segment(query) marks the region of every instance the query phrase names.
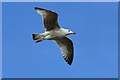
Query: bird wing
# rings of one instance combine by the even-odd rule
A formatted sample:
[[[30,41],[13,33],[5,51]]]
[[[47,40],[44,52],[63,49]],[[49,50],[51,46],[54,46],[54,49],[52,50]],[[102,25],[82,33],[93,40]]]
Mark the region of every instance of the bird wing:
[[[60,47],[63,57],[68,64],[71,65],[73,60],[73,54],[74,50],[72,41],[68,38],[66,37],[62,37],[64,38],[57,39],[55,40],[59,47]]]
[[[41,8],[35,7],[35,9],[37,12],[37,13],[41,15],[44,23],[45,29],[47,31],[51,30],[55,28],[59,28],[58,21],[57,23],[58,14],[52,11],[43,9]]]

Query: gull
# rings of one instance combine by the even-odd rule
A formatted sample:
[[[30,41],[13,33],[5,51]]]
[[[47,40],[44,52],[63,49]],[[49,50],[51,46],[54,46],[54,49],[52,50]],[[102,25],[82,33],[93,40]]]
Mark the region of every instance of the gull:
[[[44,22],[45,31],[44,33],[36,34],[32,34],[33,41],[34,39],[36,43],[40,42],[44,40],[54,40],[57,44],[60,49],[64,59],[69,65],[71,65],[73,60],[74,52],[73,42],[68,38],[66,36],[71,34],[75,34],[74,32],[68,29],[61,28],[58,23],[57,18],[58,20],[58,15],[57,13],[50,10],[43,9],[41,8],[35,7],[35,9],[39,15],[40,14],[42,16],[43,24]]]

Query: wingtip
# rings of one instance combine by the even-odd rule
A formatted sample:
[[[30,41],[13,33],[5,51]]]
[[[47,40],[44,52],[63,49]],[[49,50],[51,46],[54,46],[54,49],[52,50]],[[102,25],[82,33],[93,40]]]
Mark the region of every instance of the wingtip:
[[[72,60],[71,62],[69,61],[66,62],[70,65],[72,65]]]
[[[70,65],[72,65],[72,63],[67,63]]]
[[[35,7],[35,10],[46,10],[38,7]]]
[[[73,59],[73,57],[69,57],[71,56],[67,57],[64,57],[65,61],[70,65],[72,65]]]
[[[74,61],[72,59],[68,59],[64,57],[64,60],[68,63],[66,64],[72,65],[72,61]]]
[[[35,6],[35,10],[40,8],[36,7]]]

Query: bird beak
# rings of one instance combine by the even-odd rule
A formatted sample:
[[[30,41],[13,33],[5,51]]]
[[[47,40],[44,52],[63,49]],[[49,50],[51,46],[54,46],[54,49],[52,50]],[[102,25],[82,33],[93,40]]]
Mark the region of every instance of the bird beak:
[[[77,34],[75,32],[71,32],[71,34]]]
[[[69,34],[77,34],[75,32],[71,31],[70,30]]]
[[[73,34],[76,34],[74,31]]]

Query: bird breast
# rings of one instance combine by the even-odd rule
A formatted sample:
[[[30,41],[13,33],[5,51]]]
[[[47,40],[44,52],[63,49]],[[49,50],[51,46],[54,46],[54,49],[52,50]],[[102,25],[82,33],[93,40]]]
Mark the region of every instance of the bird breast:
[[[55,30],[48,31],[45,33],[49,34],[45,37],[49,40],[50,39],[52,39],[59,38],[67,36],[65,32],[63,30],[59,29],[55,29]]]
[[[51,31],[52,36],[51,34],[51,36],[60,37],[65,37],[66,35],[66,34],[62,29],[59,29]]]

